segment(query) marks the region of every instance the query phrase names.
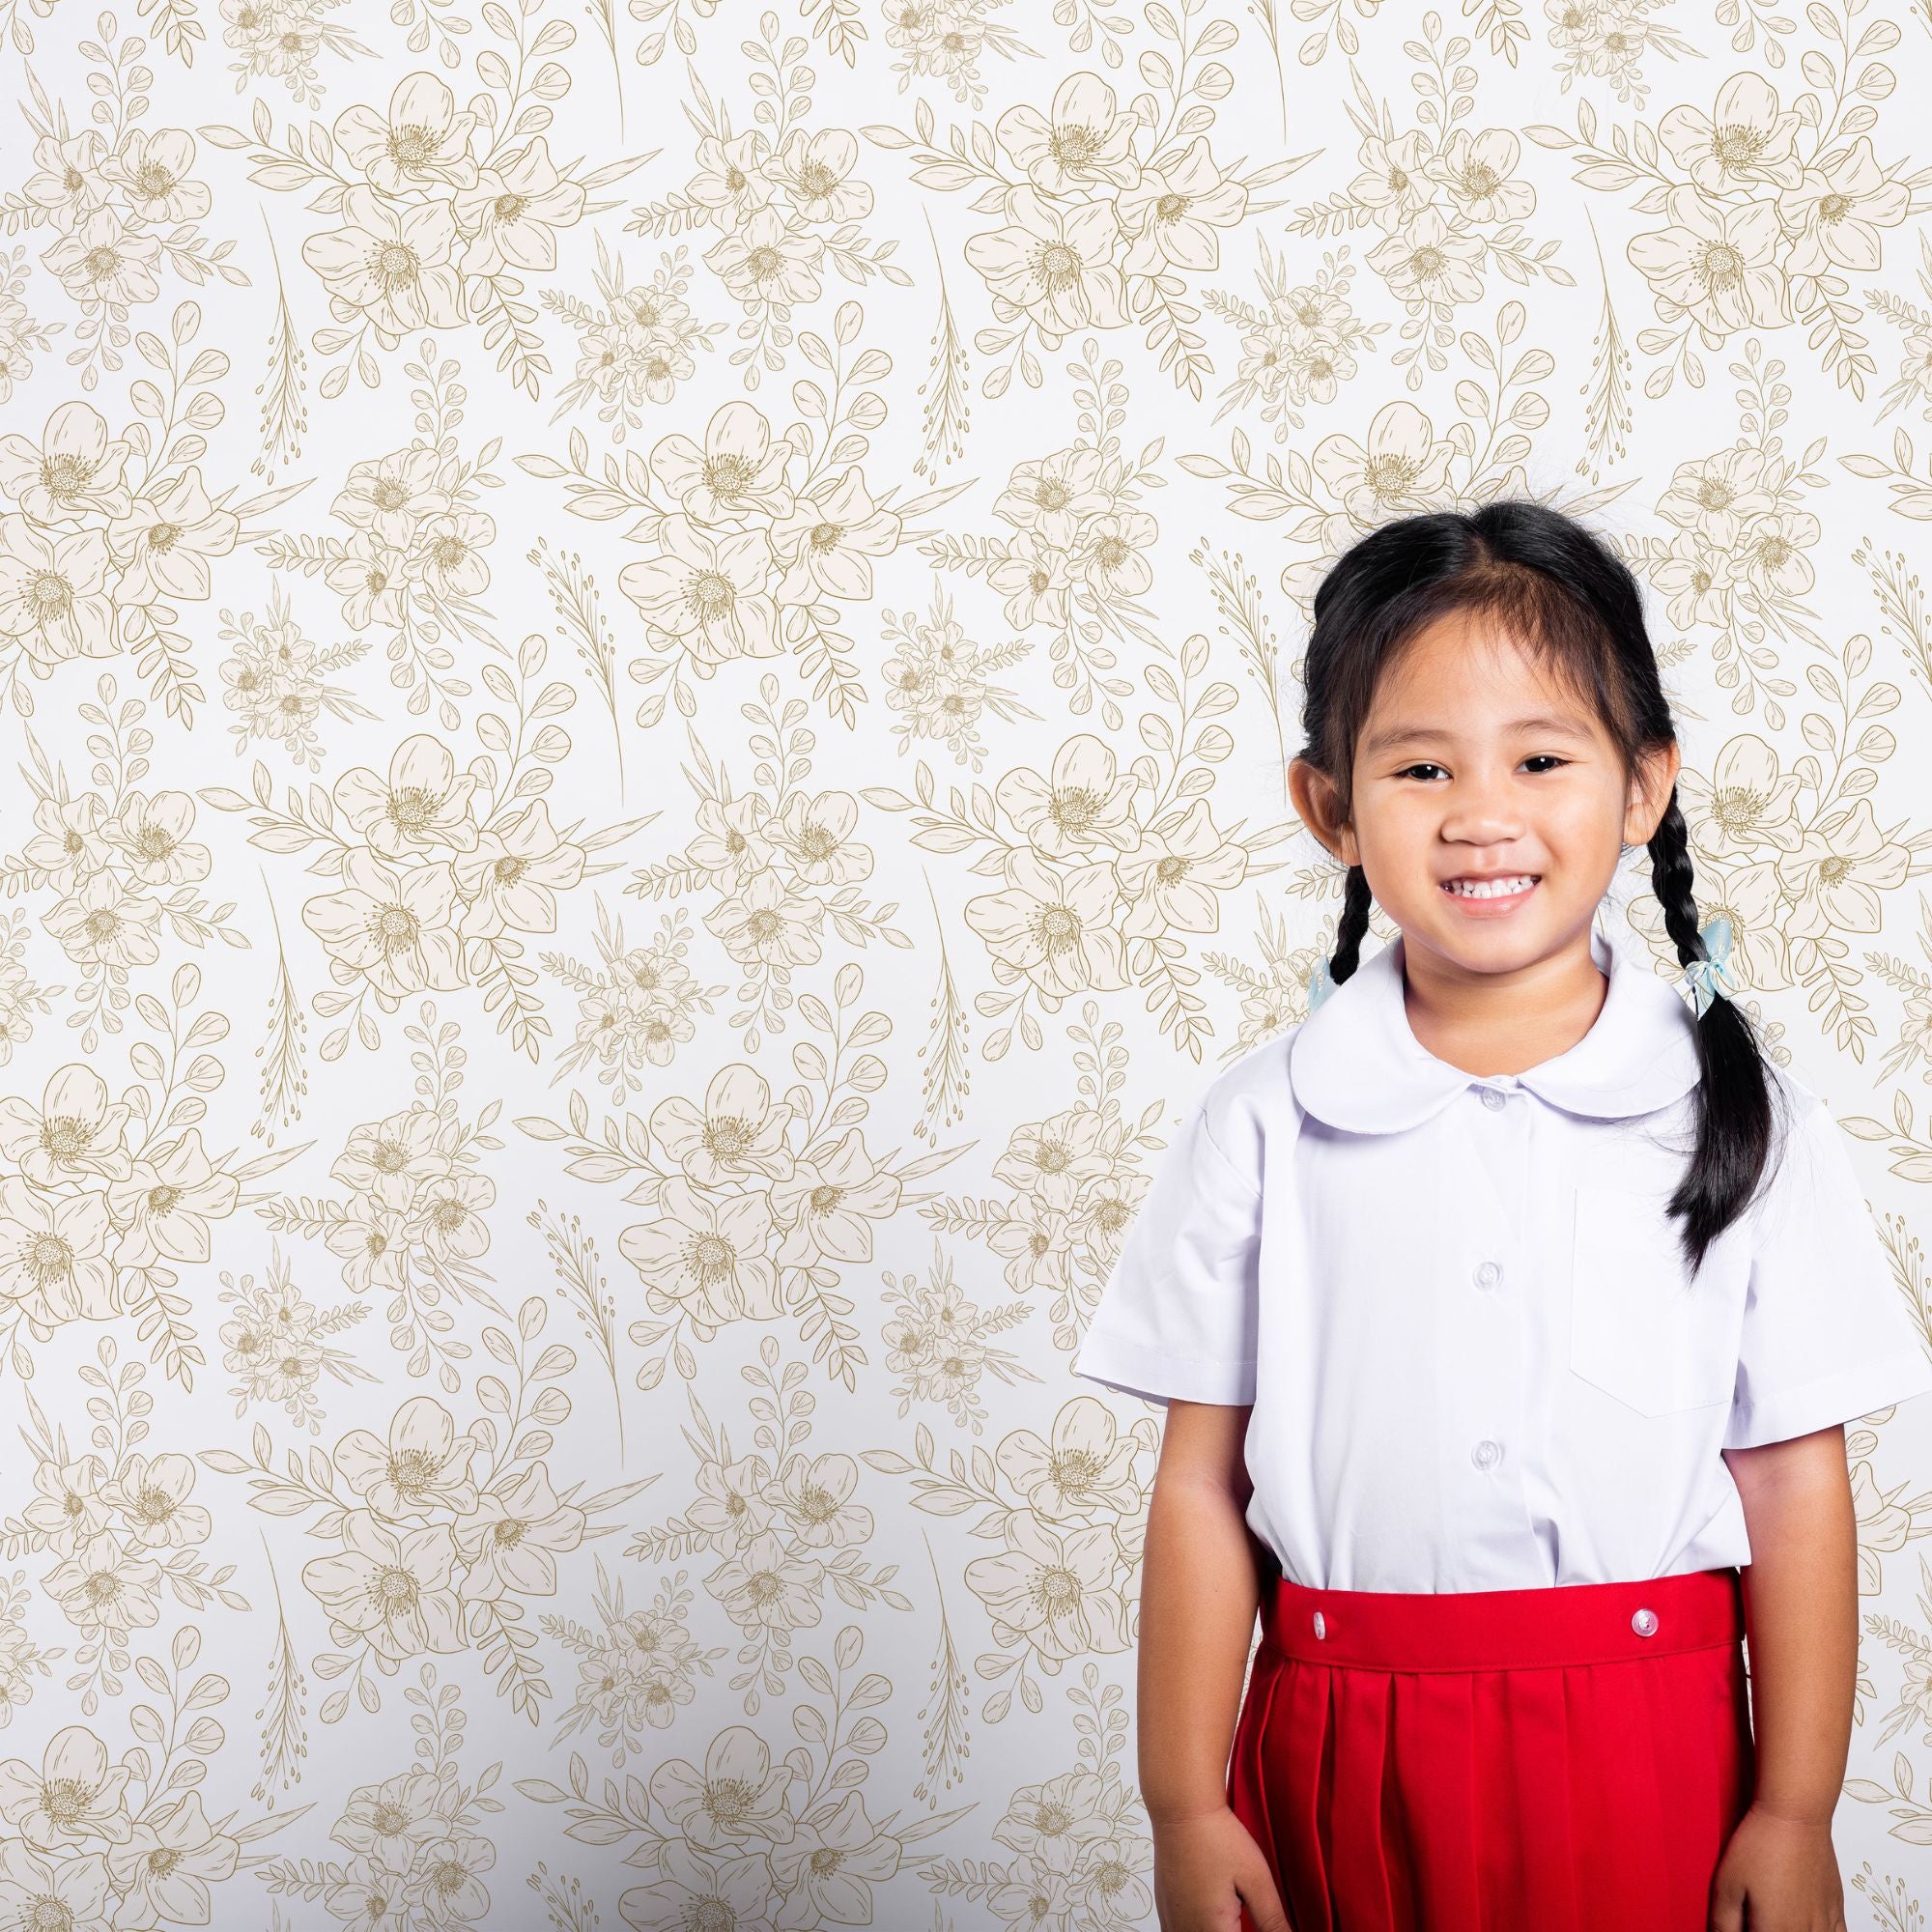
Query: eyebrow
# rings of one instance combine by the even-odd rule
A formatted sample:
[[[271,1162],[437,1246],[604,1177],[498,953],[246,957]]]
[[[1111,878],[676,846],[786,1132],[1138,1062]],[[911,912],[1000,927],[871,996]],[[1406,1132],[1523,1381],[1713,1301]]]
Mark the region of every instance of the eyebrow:
[[[1405,724],[1386,727],[1366,739],[1362,747],[1363,755],[1379,756],[1406,745],[1438,743],[1452,740],[1457,734],[1452,730],[1441,727]],[[1505,732],[1524,733],[1552,733],[1574,737],[1586,735],[1584,728],[1577,719],[1540,713],[1508,721],[1502,727]]]

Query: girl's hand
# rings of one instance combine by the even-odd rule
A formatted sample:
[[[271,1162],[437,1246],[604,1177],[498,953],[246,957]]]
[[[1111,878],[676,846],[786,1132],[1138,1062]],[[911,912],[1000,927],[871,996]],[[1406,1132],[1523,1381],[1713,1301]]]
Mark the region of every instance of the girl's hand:
[[[1709,1932],[1846,1932],[1842,1887],[1828,1819],[1786,1817],[1751,1804],[1730,1836],[1714,1878]]]
[[[1153,1824],[1155,1903],[1161,1932],[1293,1932],[1263,1852],[1250,1832],[1230,1806],[1190,1818]]]

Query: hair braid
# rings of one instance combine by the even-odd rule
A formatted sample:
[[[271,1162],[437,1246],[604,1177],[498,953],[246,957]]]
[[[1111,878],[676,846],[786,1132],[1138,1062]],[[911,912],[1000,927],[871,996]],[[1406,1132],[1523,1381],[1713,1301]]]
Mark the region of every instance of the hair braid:
[[[1338,925],[1335,950],[1329,963],[1330,976],[1338,986],[1351,977],[1358,965],[1361,941],[1369,929],[1372,894],[1364,868],[1358,864],[1348,868],[1343,911]]]
[[[1736,1215],[1738,1203],[1754,1193],[1769,1152],[1772,1135],[1772,1098],[1760,1050],[1749,1017],[1729,999],[1715,998],[1698,1020],[1696,1037],[1700,1067],[1695,1151],[1670,1202],[1671,1212],[1682,1215],[1685,1250],[1694,1272],[1711,1242]],[[1709,957],[1699,928],[1687,827],[1673,787],[1669,804],[1648,844],[1652,885],[1682,966]]]

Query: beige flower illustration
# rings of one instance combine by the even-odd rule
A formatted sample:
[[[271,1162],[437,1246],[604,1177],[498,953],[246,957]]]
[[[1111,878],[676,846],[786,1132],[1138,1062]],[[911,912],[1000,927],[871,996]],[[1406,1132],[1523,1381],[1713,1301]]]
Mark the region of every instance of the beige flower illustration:
[[[778,185],[764,172],[772,146],[762,129],[754,128],[725,141],[708,134],[699,139],[695,152],[695,166],[685,185],[694,203],[732,219],[742,219],[767,205],[778,191]]]
[[[1710,113],[1684,104],[1670,108],[1657,123],[1658,137],[1702,194],[1718,197],[1765,182],[1790,189],[1798,185],[1803,170],[1794,146],[1802,121],[1796,110],[1780,109],[1776,89],[1759,72],[1747,71],[1731,75],[1720,88]]]
[[[706,252],[703,259],[734,298],[748,305],[757,303],[800,305],[815,301],[822,290],[816,269],[826,250],[823,240],[797,227],[771,203],[746,215],[738,232],[725,235]]]
[[[1516,133],[1509,128],[1488,128],[1476,133],[1462,128],[1450,133],[1440,149],[1422,164],[1427,177],[1447,189],[1463,220],[1480,223],[1501,223],[1523,219],[1536,209],[1536,193],[1529,182],[1516,173],[1521,145]]]
[[[123,571],[114,587],[114,600],[123,605],[143,606],[164,597],[192,601],[206,601],[212,588],[208,558],[232,553],[241,526],[235,514],[211,504],[197,468],[191,469],[134,498],[127,515],[114,520],[106,534]]]
[[[1786,853],[1797,851],[1804,836],[1794,814],[1801,781],[1795,773],[1783,772],[1777,751],[1759,735],[1746,731],[1726,740],[1713,762],[1710,779],[1686,765],[1678,779],[1679,804],[1690,826],[1692,846],[1717,858],[1755,855],[1767,844]]]
[[[35,1846],[63,1849],[89,1838],[123,1843],[132,1832],[123,1800],[129,1774],[127,1766],[110,1764],[106,1746],[87,1727],[75,1725],[63,1728],[49,1740],[39,1770],[16,1758],[0,1763],[0,1817]]]
[[[458,773],[450,749],[435,737],[419,733],[403,740],[391,755],[386,780],[365,765],[345,772],[333,787],[336,804],[358,836],[376,851],[390,859],[443,847],[469,852],[474,848],[478,836],[469,806],[476,781],[472,773]]]
[[[507,161],[479,170],[474,185],[459,191],[454,201],[458,222],[469,236],[461,263],[465,274],[494,277],[508,269],[551,270],[556,263],[554,228],[574,225],[582,212],[586,194],[582,185],[562,180],[551,160],[547,141],[539,135]]]
[[[103,1195],[97,1193],[57,1197],[41,1194],[22,1177],[0,1178],[0,1298],[16,1303],[29,1321],[45,1329],[73,1319],[101,1320],[119,1312],[116,1270],[106,1252],[115,1236]]]
[[[849,791],[820,791],[809,800],[801,791],[790,794],[781,810],[762,820],[761,832],[784,851],[798,879],[812,885],[837,886],[867,877],[872,869],[871,848],[850,838],[858,819],[858,804]]]
[[[48,1548],[68,1556],[106,1527],[112,1512],[103,1492],[104,1468],[99,1458],[91,1453],[63,1465],[43,1460],[37,1463],[33,1480],[37,1494],[24,1511],[25,1518]]]
[[[792,513],[792,495],[783,474],[795,452],[782,437],[774,438],[764,412],[749,402],[727,402],[710,412],[702,444],[680,433],[659,438],[651,449],[651,474],[693,525],[736,524],[756,511],[777,518]]]
[[[412,1215],[426,1250],[440,1263],[474,1261],[488,1251],[491,1243],[490,1227],[483,1214],[496,1201],[496,1186],[487,1177],[469,1174],[447,1174],[425,1184]]]
[[[104,165],[104,174],[118,185],[129,209],[142,219],[160,225],[197,220],[208,214],[213,199],[208,185],[188,179],[194,164],[195,144],[191,135],[182,128],[149,131],[135,128],[124,137],[120,151]]]
[[[104,838],[125,855],[126,869],[135,879],[150,886],[169,886],[207,878],[212,861],[207,845],[188,842],[187,836],[195,823],[195,802],[187,792],[164,789],[150,796],[139,791],[128,792],[119,812],[102,827]]]
[[[110,1212],[123,1233],[116,1258],[121,1265],[147,1266],[160,1261],[207,1263],[212,1251],[210,1221],[226,1219],[235,1209],[241,1184],[235,1176],[217,1171],[203,1149],[199,1129],[190,1127],[160,1151],[136,1160],[127,1178],[111,1182],[105,1192]]]
[[[339,1442],[333,1459],[350,1488],[379,1516],[391,1519],[442,1507],[464,1516],[477,1509],[477,1491],[469,1469],[477,1447],[474,1436],[457,1434],[454,1421],[439,1400],[424,1396],[408,1400],[392,1419],[387,1443],[366,1430],[353,1430]]]
[[[736,961],[747,966],[799,966],[815,962],[822,952],[817,934],[825,920],[825,907],[820,900],[792,891],[771,870],[752,876],[738,892],[707,911],[703,921]]]
[[[1670,486],[1657,501],[1657,514],[1720,551],[1732,550],[1751,524],[1776,509],[1776,493],[1766,483],[1767,451],[1755,447],[1724,449],[1709,456],[1677,464]]]
[[[488,1838],[455,1831],[420,1851],[408,1880],[407,1894],[435,1926],[467,1926],[481,1919],[490,1910],[490,1895],[479,1875],[495,1867],[496,1848]]]
[[[774,548],[782,553],[795,541],[797,554],[773,593],[781,604],[810,603],[819,594],[857,602],[870,598],[874,587],[870,557],[892,554],[898,545],[903,521],[895,513],[876,506],[856,465],[799,493],[789,513],[779,518],[770,531]]]
[[[86,128],[68,138],[42,134],[34,144],[35,172],[28,177],[22,189],[26,199],[36,206],[49,210],[56,227],[65,231],[74,226],[84,215],[109,199],[115,187],[106,170],[110,156],[99,128]]]
[[[968,900],[963,916],[997,959],[1030,978],[1042,993],[1056,999],[1084,990],[1115,990],[1126,985],[1121,936],[1111,923],[1119,891],[1113,865],[1105,863],[1077,867],[1063,875],[1052,870],[1030,851],[1009,853],[1005,864],[1010,889]]]
[[[554,1553],[577,1548],[586,1526],[583,1512],[557,1499],[543,1463],[526,1471],[505,1489],[481,1492],[474,1511],[454,1525],[454,1538],[470,1566],[460,1590],[464,1600],[493,1601],[503,1595],[549,1596],[555,1594],[557,1579]]]
[[[483,829],[472,846],[454,862],[456,877],[469,900],[459,928],[466,937],[494,937],[509,930],[539,933],[555,931],[557,892],[574,887],[582,877],[586,857],[583,847],[561,838],[551,822],[547,801],[538,798],[513,816]]]
[[[145,1813],[134,1822],[129,1838],[107,1853],[108,1871],[125,1896],[128,1922],[165,1921],[192,1926],[211,1923],[211,1886],[230,1878],[237,1868],[240,1847],[235,1837],[215,1833],[207,1818],[199,1792],[190,1791],[156,1813]]]
[[[131,1110],[128,1103],[110,1101],[106,1084],[93,1067],[79,1061],[66,1064],[46,1082],[39,1107],[17,1095],[0,1096],[0,1158],[20,1169],[26,1178],[43,1188],[77,1181],[85,1175],[123,1179],[131,1172],[131,1158],[123,1141]]]
[[[783,1801],[792,1777],[787,1766],[773,1764],[770,1748],[762,1737],[747,1725],[725,1725],[707,1745],[701,1768],[684,1759],[670,1759],[656,1768],[649,1780],[651,1796],[679,1838],[705,1855],[733,1852],[746,1838],[781,1845],[791,1842],[796,1825]]]
[[[1814,937],[1829,932],[1876,933],[1884,923],[1882,894],[1899,886],[1912,868],[1912,848],[1889,838],[1879,830],[1869,799],[1861,798],[1828,826],[1807,828],[1796,847],[1776,862],[1780,881],[1794,903],[1783,926],[1790,937]]]
[[[1064,550],[1072,546],[1084,523],[1113,507],[1114,496],[1106,481],[1106,462],[1100,450],[1087,444],[1013,465],[1008,485],[992,505],[992,513],[1024,531],[1037,531],[1050,546]]]
[[[974,1559],[964,1565],[964,1580],[980,1600],[1000,1630],[1030,1644],[1042,1659],[1061,1661],[1093,1653],[1113,1654],[1128,1647],[1121,1548],[1113,1528],[1105,1524],[1061,1532],[1031,1510],[1010,1510],[1005,1520],[1006,1551]]]
[[[469,140],[478,122],[473,110],[457,110],[452,90],[436,74],[420,70],[404,76],[393,88],[385,116],[358,103],[336,117],[333,133],[336,146],[375,187],[388,195],[444,185],[468,188],[477,181],[477,165],[469,151]]]
[[[343,861],[344,891],[312,898],[303,906],[302,919],[349,977],[363,975],[382,1000],[397,1001],[406,994],[430,988],[448,990],[467,984],[457,923],[463,907],[450,864],[440,862],[407,868],[391,867],[364,846],[351,851]]]
[[[153,1627],[158,1620],[161,1573],[157,1563],[127,1551],[113,1535],[104,1533],[91,1539],[50,1572],[44,1580],[48,1593],[58,1600],[68,1618],[81,1630],[125,1643],[128,1632]]]
[[[1124,937],[1155,936],[1164,931],[1211,932],[1219,929],[1219,895],[1235,890],[1246,877],[1247,852],[1238,841],[1225,838],[1214,824],[1207,800],[1197,797],[1182,813],[1171,815],[1145,831],[1139,845],[1117,862],[1121,893],[1131,903],[1121,927]]]
[[[656,1868],[660,1875],[653,1883],[629,1889],[619,1896],[619,1914],[632,1932],[655,1932],[668,1924],[702,1924],[707,1917],[724,1926],[756,1926],[770,1922],[780,1904],[769,1870],[771,1855],[700,1860],[682,1839],[667,1838],[661,1846]]]
[[[768,657],[782,649],[777,630],[777,609],[769,590],[774,562],[769,533],[762,527],[715,536],[679,514],[665,518],[660,529],[663,556],[626,563],[619,572],[619,586],[649,621],[686,645],[699,664],[717,665],[741,656]]]
[[[103,870],[89,877],[43,917],[47,932],[62,944],[71,961],[92,968],[123,969],[152,964],[159,955],[158,926],[161,910],[156,902],[134,892],[111,871]]]
[[[360,1124],[351,1130],[343,1151],[331,1164],[330,1176],[355,1192],[369,1195],[385,1209],[408,1209],[423,1184],[449,1172],[449,1156],[442,1144],[445,1123],[434,1109],[413,1105],[372,1123]]]
[[[305,240],[301,257],[323,279],[333,300],[349,314],[365,314],[375,327],[396,337],[413,327],[451,327],[463,320],[461,278],[453,255],[462,239],[449,202],[401,203],[388,200],[372,187],[356,184],[342,194],[342,226]]]
[[[871,1823],[860,1792],[848,1789],[832,1805],[817,1807],[801,1820],[788,1841],[766,1854],[775,1879],[801,1910],[811,1912],[821,1924],[861,1925],[875,1922],[875,1888],[898,1873],[903,1856],[902,1840]]]
[[[1071,1208],[1087,1182],[1109,1174],[1114,1159],[1100,1145],[1104,1118],[1093,1108],[1074,1106],[1037,1122],[1023,1122],[1013,1130],[1005,1152],[993,1165],[992,1176],[1007,1185],[1037,1195],[1050,1207]]]
[[[1122,229],[1133,238],[1121,265],[1126,275],[1153,275],[1171,268],[1206,273],[1220,267],[1218,229],[1234,227],[1246,216],[1247,191],[1239,183],[1223,178],[1204,136],[1200,134],[1179,157],[1146,170],[1116,198],[1116,211]]]
[[[362,1637],[378,1657],[398,1662],[425,1651],[444,1653],[463,1648],[460,1605],[451,1579],[459,1558],[448,1525],[392,1530],[367,1510],[349,1511],[342,1524],[344,1548],[341,1554],[314,1558],[301,1569],[304,1584],[323,1605],[342,1633]]]
[[[32,818],[37,831],[25,847],[26,863],[47,873],[49,882],[61,891],[70,891],[78,879],[106,866],[112,853],[105,834],[102,800],[92,792],[70,798],[42,798],[36,805]]]
[[[774,1491],[774,1498],[786,1517],[794,1540],[805,1548],[833,1549],[866,1544],[875,1531],[873,1512],[854,1500],[860,1473],[856,1461],[843,1453],[792,1458],[788,1461]]]
[[[790,1174],[795,1163],[784,1140],[794,1113],[788,1101],[772,1101],[768,1081],[752,1065],[736,1062],[718,1070],[708,1082],[701,1109],[680,1095],[671,1095],[653,1108],[648,1121],[652,1136],[696,1186],[711,1190],[727,1181],[780,1179]]]
[[[132,447],[123,439],[113,438],[101,412],[85,400],[70,400],[49,413],[38,445],[17,432],[0,437],[0,490],[36,525],[68,523],[93,513],[115,519],[128,514],[132,499],[123,472]]]
[[[401,1213],[367,1196],[352,1201],[340,1221],[332,1221],[324,1233],[327,1246],[344,1260],[343,1280],[354,1293],[392,1291],[401,1286],[407,1274],[408,1241]]]
[[[101,1499],[121,1512],[125,1532],[148,1548],[177,1548],[205,1543],[213,1526],[208,1509],[187,1500],[195,1485],[195,1465],[187,1457],[167,1452],[151,1458],[137,1452],[129,1456],[118,1478],[102,1489]]]
[[[1138,180],[1140,168],[1132,154],[1132,139],[1141,123],[1135,115],[1120,113],[1113,88],[1098,75],[1085,70],[1068,75],[1058,84],[1047,115],[1025,103],[1005,110],[995,125],[995,135],[1013,160],[1046,195],[1063,195],[1070,189],[1091,189],[1105,182],[1125,188]]]
[[[331,513],[356,528],[369,530],[385,548],[407,550],[419,526],[450,509],[452,497],[442,486],[442,460],[437,449],[417,445],[354,464],[331,505]]]
[[[862,1129],[853,1125],[831,1151],[799,1160],[789,1177],[773,1182],[769,1196],[775,1218],[791,1222],[775,1255],[780,1266],[806,1266],[822,1257],[844,1263],[869,1262],[873,1251],[873,1223],[887,1218],[897,1208],[902,1184],[866,1151]]]
[[[1634,237],[1625,252],[1649,283],[1666,320],[1685,314],[1699,325],[1708,347],[1718,348],[1728,335],[1747,328],[1776,327],[1789,322],[1785,274],[1778,258],[1786,242],[1775,203],[1757,200],[1741,207],[1713,207],[1694,186],[1680,185],[1665,195],[1670,225]]]
[[[811,132],[793,127],[777,152],[761,163],[765,178],[781,185],[798,213],[809,221],[831,223],[860,219],[871,212],[874,198],[869,185],[855,176],[860,153],[857,138],[846,128],[828,128]]]
[[[1378,135],[1363,140],[1360,149],[1361,171],[1350,181],[1347,191],[1350,200],[1368,209],[1378,226],[1391,233],[1402,228],[1432,200],[1435,188],[1427,167],[1434,154],[1421,130],[1410,129],[1392,139]]]
[[[1106,199],[1061,205],[1028,185],[1009,190],[1009,225],[968,238],[964,258],[1009,304],[1032,317],[1051,347],[1062,335],[1080,327],[1114,328],[1128,321],[1123,278],[1113,257],[1121,229],[1113,203]]]
[[[1315,470],[1355,524],[1366,529],[1394,516],[1423,509],[1446,490],[1455,444],[1434,435],[1429,417],[1412,404],[1402,399],[1383,405],[1371,420],[1365,442],[1339,431],[1322,439],[1309,456]]]
[[[443,1836],[457,1801],[451,1777],[425,1770],[413,1770],[377,1783],[360,1786],[352,1793],[329,1837],[350,1851],[376,1859],[397,1869],[407,1869],[413,1861],[417,1848]]]
[[[156,271],[160,257],[160,240],[128,227],[116,208],[106,205],[82,215],[73,228],[47,249],[41,259],[77,303],[122,309],[155,300],[159,289]]]
[[[734,1320],[775,1321],[783,1311],[778,1296],[778,1271],[767,1251],[774,1232],[771,1206],[764,1193],[743,1193],[714,1199],[703,1196],[681,1177],[672,1177],[663,1186],[664,1216],[657,1221],[625,1228],[617,1246],[643,1278],[652,1308],[663,1314],[681,1307],[693,1320],[715,1329]]]
[[[1910,211],[1911,193],[1904,183],[1888,177],[1875,157],[1869,136],[1861,134],[1845,148],[1821,157],[1822,165],[1807,168],[1798,185],[1779,198],[1779,214],[1796,238],[1786,268],[1792,275],[1816,276],[1836,269],[1871,274],[1883,266],[1880,230],[1898,226]]]
[[[1475,301],[1482,295],[1484,283],[1478,270],[1488,250],[1483,238],[1453,228],[1440,210],[1433,206],[1420,210],[1406,226],[1368,251],[1367,262],[1385,279],[1393,293],[1404,301],[1447,305]]]
[[[1017,768],[1002,779],[995,793],[999,805],[1037,853],[1058,860],[1097,851],[1133,852],[1143,836],[1131,810],[1141,783],[1135,773],[1119,774],[1112,747],[1092,733],[1078,733],[1065,741],[1056,752],[1048,779],[1029,767]]]
[[[1049,1521],[1100,1508],[1130,1517],[1142,1509],[1142,1487],[1132,1468],[1138,1445],[1121,1430],[1112,1410],[1099,1399],[1083,1394],[1064,1404],[1053,1417],[1050,1440],[1032,1429],[1016,1429],[1002,1439],[994,1455],[998,1465],[1029,1507]]]
[[[774,1531],[751,1537],[705,1577],[704,1583],[724,1612],[745,1635],[791,1634],[817,1626],[823,1615],[822,1600],[826,1592],[824,1566]]]
[[[113,561],[105,533],[96,528],[70,533],[41,531],[18,512],[0,513],[0,633],[19,640],[37,676],[46,676],[54,666],[76,655],[106,656],[117,648],[113,601],[105,585]]]
[[[0,1911],[22,1928],[52,1927],[57,1932],[113,1932],[118,1917],[106,1861],[98,1852],[79,1857],[49,1858],[19,1839],[0,1845]]]
[[[344,597],[343,615],[352,627],[360,631],[373,623],[400,625],[407,619],[411,595],[410,563],[405,552],[383,543],[371,530],[357,530],[343,545],[343,554],[330,561],[323,573],[326,583]]]
[[[478,597],[489,585],[491,577],[486,552],[496,535],[494,520],[481,512],[466,512],[435,516],[425,523],[416,565],[424,585],[439,598],[452,600]]]

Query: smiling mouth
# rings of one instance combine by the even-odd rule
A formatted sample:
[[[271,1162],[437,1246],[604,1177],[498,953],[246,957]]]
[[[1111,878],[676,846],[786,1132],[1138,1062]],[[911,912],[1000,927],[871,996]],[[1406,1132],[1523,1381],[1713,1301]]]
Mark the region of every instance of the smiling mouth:
[[[1520,895],[1539,882],[1542,874],[1517,874],[1489,879],[1461,879],[1441,882],[1440,889],[1452,896],[1480,899],[1508,897]]]

